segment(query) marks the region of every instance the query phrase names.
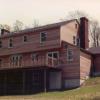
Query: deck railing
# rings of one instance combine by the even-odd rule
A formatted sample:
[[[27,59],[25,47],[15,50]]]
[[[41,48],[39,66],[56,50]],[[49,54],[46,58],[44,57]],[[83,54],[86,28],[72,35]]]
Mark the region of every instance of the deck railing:
[[[0,66],[0,70],[1,69],[10,68],[8,69],[13,68],[18,68],[31,67],[39,67],[43,66],[52,67],[57,67],[59,64],[59,59],[54,58],[40,57],[38,59],[34,60],[29,60],[23,61],[23,60],[17,63],[18,64],[12,63],[6,63],[6,62],[1,64]]]

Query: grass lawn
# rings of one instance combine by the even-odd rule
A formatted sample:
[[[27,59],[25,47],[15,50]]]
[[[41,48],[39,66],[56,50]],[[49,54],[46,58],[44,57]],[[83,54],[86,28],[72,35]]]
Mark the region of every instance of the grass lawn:
[[[2,96],[1,95],[0,100],[100,100],[100,77],[96,77],[98,78],[92,78],[86,81],[86,84],[80,88],[71,90],[63,91],[50,92],[46,93],[41,93],[32,95],[28,95],[12,96]]]

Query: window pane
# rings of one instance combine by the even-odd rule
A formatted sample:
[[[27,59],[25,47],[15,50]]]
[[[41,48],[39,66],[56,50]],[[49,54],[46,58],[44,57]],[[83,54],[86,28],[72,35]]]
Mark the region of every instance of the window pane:
[[[53,58],[58,58],[58,53],[53,53]]]
[[[9,47],[13,47],[13,42],[11,38],[9,41]]]
[[[48,57],[52,57],[52,53],[50,53],[49,52]]]
[[[68,49],[67,53],[68,51],[67,55],[67,59],[68,61],[72,61],[73,59],[73,51],[70,49]]]
[[[27,42],[27,36],[24,36],[24,42]]]
[[[33,53],[32,56],[32,60],[35,61],[33,60],[38,60],[38,54]]]
[[[76,38],[77,37],[73,36],[73,44],[76,44]]]
[[[46,33],[40,33],[41,35],[41,42],[47,41],[46,40]]]

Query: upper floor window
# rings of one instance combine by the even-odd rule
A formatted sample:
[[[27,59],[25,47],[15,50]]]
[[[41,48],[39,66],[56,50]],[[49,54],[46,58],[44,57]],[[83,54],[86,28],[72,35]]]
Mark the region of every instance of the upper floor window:
[[[76,38],[77,37],[73,36],[73,44],[76,44]]]
[[[73,61],[73,50],[71,49],[67,49],[67,61]]]
[[[80,38],[77,38],[77,46],[81,47],[80,46]]]
[[[2,41],[0,39],[0,48],[2,48]]]
[[[11,39],[9,39],[9,47],[13,47],[13,40]]]
[[[24,42],[27,42],[28,41],[27,36],[24,36],[23,39]]]
[[[79,46],[80,46],[80,38],[79,38],[75,36],[73,36],[73,44]]]
[[[47,33],[46,32],[42,32],[41,34],[40,32],[40,43],[41,43],[45,42],[47,37]]]

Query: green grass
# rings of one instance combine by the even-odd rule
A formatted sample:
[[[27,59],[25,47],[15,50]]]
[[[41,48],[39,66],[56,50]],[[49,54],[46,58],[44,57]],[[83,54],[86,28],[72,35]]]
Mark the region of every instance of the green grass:
[[[14,96],[2,96],[1,95],[0,100],[100,100],[100,77],[95,77],[97,78],[92,78],[86,81],[86,84],[80,88],[71,90],[61,91],[51,92],[45,93],[41,93],[33,95]]]

